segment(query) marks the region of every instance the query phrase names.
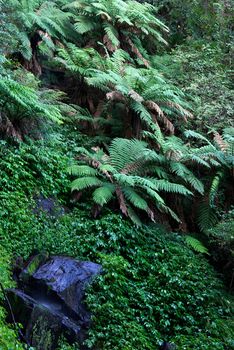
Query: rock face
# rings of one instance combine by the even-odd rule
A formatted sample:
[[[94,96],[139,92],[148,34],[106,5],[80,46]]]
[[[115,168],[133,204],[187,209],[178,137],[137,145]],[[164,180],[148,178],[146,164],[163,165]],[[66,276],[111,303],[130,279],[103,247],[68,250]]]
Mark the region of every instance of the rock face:
[[[7,290],[7,295],[12,306],[16,321],[23,325],[27,341],[38,350],[52,350],[56,348],[59,337],[63,335],[68,341],[72,342],[76,341],[80,343],[82,349],[82,343],[86,336],[87,331],[90,325],[91,316],[84,304],[85,287],[92,281],[94,277],[101,273],[101,266],[91,262],[83,262],[67,257],[59,256],[55,256],[48,258],[43,255],[37,255],[31,259],[25,269],[20,273],[19,278],[18,285],[20,289],[11,289]]]
[[[45,213],[50,216],[57,217],[64,215],[67,209],[68,208],[63,207],[60,205],[58,203],[54,198],[47,198],[42,195],[41,195],[34,197],[35,203],[35,207],[33,210],[34,214],[39,214],[41,211]]]

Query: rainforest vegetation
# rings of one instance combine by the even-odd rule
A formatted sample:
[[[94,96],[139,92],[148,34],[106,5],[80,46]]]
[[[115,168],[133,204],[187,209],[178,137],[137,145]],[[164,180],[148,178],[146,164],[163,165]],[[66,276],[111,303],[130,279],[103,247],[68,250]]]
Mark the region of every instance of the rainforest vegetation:
[[[19,259],[27,260],[34,251],[65,255],[102,264],[104,272],[87,290],[86,302],[92,314],[92,325],[85,343],[88,349],[105,350],[157,350],[165,340],[175,345],[176,350],[234,350],[233,293],[234,285],[234,128],[232,107],[234,99],[232,75],[234,6],[233,0],[154,0],[150,1],[116,0],[0,0],[0,265],[0,350],[29,349],[19,336],[18,329],[14,324],[7,323],[3,289],[15,285],[11,272]],[[38,203],[47,197],[55,204],[51,213],[43,210]],[[68,344],[61,338],[58,350],[79,350],[79,344]]]

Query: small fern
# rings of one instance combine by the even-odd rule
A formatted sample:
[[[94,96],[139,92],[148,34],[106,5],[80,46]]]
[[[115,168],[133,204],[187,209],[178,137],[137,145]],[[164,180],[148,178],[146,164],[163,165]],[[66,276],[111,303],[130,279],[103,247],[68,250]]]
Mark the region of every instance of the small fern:
[[[203,245],[201,241],[191,236],[187,236],[186,235],[185,240],[188,245],[188,246],[192,247],[193,250],[199,253],[203,254],[207,254],[209,255],[208,249]]]

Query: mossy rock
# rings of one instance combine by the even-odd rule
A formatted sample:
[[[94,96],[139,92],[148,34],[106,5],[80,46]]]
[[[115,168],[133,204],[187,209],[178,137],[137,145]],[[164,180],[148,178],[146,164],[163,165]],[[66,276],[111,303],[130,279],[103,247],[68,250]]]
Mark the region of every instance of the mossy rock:
[[[39,267],[41,264],[45,262],[48,256],[44,253],[43,253],[35,255],[31,258],[27,265],[20,274],[19,279],[25,283],[27,283],[32,276]]]

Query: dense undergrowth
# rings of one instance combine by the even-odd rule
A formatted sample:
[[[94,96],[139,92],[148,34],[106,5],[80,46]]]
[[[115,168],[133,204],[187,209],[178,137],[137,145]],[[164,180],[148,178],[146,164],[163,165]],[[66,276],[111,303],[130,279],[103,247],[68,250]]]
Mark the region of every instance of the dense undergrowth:
[[[92,220],[90,204],[80,205],[75,209],[68,200],[69,177],[64,170],[69,163],[70,154],[66,147],[60,148],[56,142],[38,141],[33,143],[29,142],[16,147],[2,144],[1,153],[7,153],[7,164],[2,161],[2,168],[8,166],[0,183],[4,190],[1,194],[0,236],[2,249],[1,268],[1,280],[5,287],[10,283],[9,274],[9,258],[14,263],[17,257],[28,258],[33,251],[46,252],[50,254],[65,254],[79,259],[100,262],[103,266],[105,272],[88,291],[87,302],[94,315],[93,324],[87,343],[90,347],[94,346],[100,349],[153,349],[165,339],[176,343],[179,349],[231,349],[233,329],[231,317],[232,303],[230,297],[224,295],[224,287],[205,258],[193,252],[186,243],[184,237],[177,233],[167,233],[164,228],[156,225],[137,228],[117,214],[107,212],[100,218]],[[52,212],[46,214],[38,205],[38,194],[51,195],[56,202]],[[20,349],[20,345],[10,345],[15,343],[14,332],[2,325],[3,340],[1,346],[7,350],[10,346],[14,349]],[[13,176],[13,168],[17,170],[18,178]],[[50,160],[50,168],[48,165],[47,156]],[[66,347],[62,344],[61,349]]]
[[[163,341],[173,342],[178,350],[234,350],[233,300],[231,294],[234,285],[233,186],[234,149],[232,63],[232,1],[148,1],[152,6],[143,1],[99,0],[81,0],[73,2],[66,0],[0,1],[1,44],[0,52],[0,279],[3,289],[14,285],[11,275],[14,265],[19,265],[34,252],[68,255],[83,260],[91,260],[102,264],[104,272],[87,291],[87,303],[93,315],[93,323],[86,344],[88,348],[100,350],[156,350]],[[4,307],[0,307],[0,350],[21,350],[27,348],[19,338],[18,326],[6,324]],[[79,349],[78,343],[71,347],[61,338],[59,350]],[[44,199],[49,201],[49,210],[40,204]],[[4,292],[0,290],[1,305],[4,305]]]

